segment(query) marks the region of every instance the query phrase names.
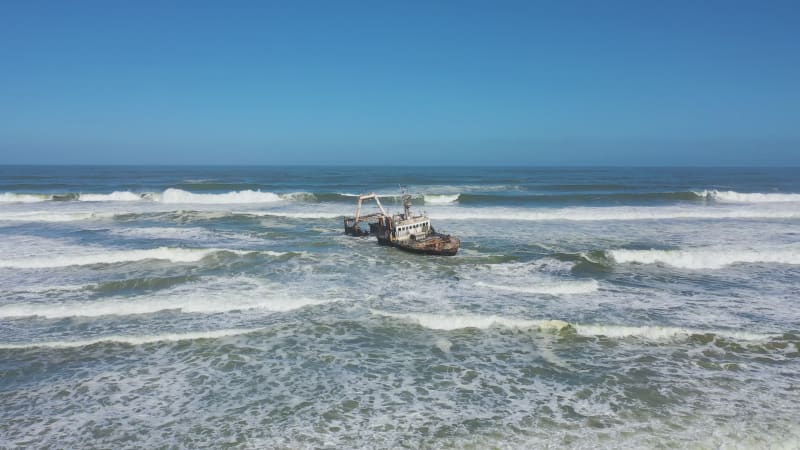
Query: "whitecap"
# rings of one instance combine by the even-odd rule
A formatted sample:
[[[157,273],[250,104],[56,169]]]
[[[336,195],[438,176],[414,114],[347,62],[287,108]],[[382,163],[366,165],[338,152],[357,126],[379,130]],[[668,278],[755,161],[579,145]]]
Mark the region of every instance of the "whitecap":
[[[794,193],[742,193],[734,191],[705,190],[694,193],[699,196],[721,202],[744,203],[765,203],[788,202],[800,202],[800,194]]]
[[[297,295],[281,286],[246,277],[234,277],[230,278],[214,278],[180,285],[168,290],[132,297],[118,296],[89,301],[72,301],[57,303],[25,303],[9,304],[0,306],[0,318],[39,317],[54,319],[77,317],[125,316],[157,313],[161,311],[176,310],[185,313],[213,314],[233,311],[258,310],[273,312],[286,312],[305,307],[324,304],[333,301],[329,299],[323,300]]]
[[[426,194],[423,196],[425,204],[450,204],[458,202],[460,194],[449,195],[443,194]]]
[[[634,337],[655,340],[661,340],[696,335],[711,334],[731,339],[749,341],[761,341],[776,337],[776,334],[767,334],[728,330],[702,330],[679,327],[665,326],[636,326],[589,324],[576,324],[556,319],[533,320],[529,319],[518,319],[492,315],[480,315],[458,314],[446,315],[422,313],[394,313],[377,310],[370,310],[372,314],[399,319],[414,323],[427,328],[441,330],[454,330],[466,328],[487,329],[493,327],[498,327],[525,329],[537,329],[545,331],[560,331],[566,329],[573,329],[577,334],[585,336],[603,336],[613,338],[623,338]]]
[[[115,191],[109,194],[79,194],[77,198],[79,201],[94,202],[117,201],[139,201],[143,200],[143,196],[127,191]]]
[[[274,193],[249,190],[237,191],[215,194],[204,194],[194,193],[179,189],[169,188],[163,192],[158,200],[162,203],[169,204],[235,204],[258,203],[270,203],[283,201],[281,197]]]
[[[60,267],[141,261],[150,259],[163,260],[174,262],[195,262],[217,252],[229,252],[241,255],[251,251],[221,249],[215,248],[199,249],[164,247],[159,247],[152,249],[120,250],[116,251],[105,251],[80,255],[59,255],[44,257],[34,257],[0,260],[0,267],[29,269],[38,268],[53,268]],[[279,252],[266,252],[275,255],[284,254]]]
[[[691,206],[693,207],[583,207],[552,209],[498,208],[454,208],[431,211],[430,216],[435,219],[458,220],[561,221],[632,221],[682,219],[745,219],[768,218],[800,218],[800,209],[774,208],[720,208]]]
[[[4,193],[0,194],[0,203],[29,203],[46,201],[52,199],[52,195],[42,194],[21,194],[9,192]]]
[[[263,330],[263,328],[237,328],[233,329],[228,329],[196,332],[176,333],[170,333],[150,335],[113,335],[100,337],[86,340],[34,342],[23,344],[4,344],[0,343],[0,349],[17,349],[38,348],[42,347],[47,348],[74,348],[83,347],[100,343],[117,343],[135,345],[140,345],[158,342],[173,342],[203,339],[217,339],[225,337],[248,334]]]
[[[719,269],[729,265],[740,263],[757,263],[800,264],[800,249],[789,247],[781,247],[777,248],[747,249],[730,249],[702,248],[679,250],[630,250],[620,249],[607,251],[606,254],[617,263],[628,263],[651,264],[661,263],[675,267],[687,269]]]

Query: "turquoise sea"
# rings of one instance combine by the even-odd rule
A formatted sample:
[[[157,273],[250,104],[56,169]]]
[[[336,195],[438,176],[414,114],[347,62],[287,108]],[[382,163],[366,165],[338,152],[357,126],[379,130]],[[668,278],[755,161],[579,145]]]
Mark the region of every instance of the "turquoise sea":
[[[0,448],[799,448],[800,439],[800,170],[793,168],[214,167],[96,167],[0,166]],[[342,217],[354,214],[356,194],[375,191],[391,211],[400,210],[400,185],[412,192],[415,210],[426,210],[437,230],[459,236],[463,246],[456,257],[418,256],[343,234]]]

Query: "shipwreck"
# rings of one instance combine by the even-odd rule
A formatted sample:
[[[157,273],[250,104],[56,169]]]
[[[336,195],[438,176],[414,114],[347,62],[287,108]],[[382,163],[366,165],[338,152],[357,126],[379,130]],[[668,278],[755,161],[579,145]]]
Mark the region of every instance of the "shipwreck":
[[[347,235],[359,237],[376,236],[379,244],[395,247],[405,251],[419,254],[453,256],[458,252],[460,245],[460,240],[456,237],[435,231],[428,216],[424,214],[414,215],[411,210],[411,196],[404,190],[402,197],[404,213],[390,215],[383,206],[378,195],[374,193],[359,195],[355,217],[344,217],[344,230]],[[363,201],[374,199],[380,212],[368,214],[362,214]]]

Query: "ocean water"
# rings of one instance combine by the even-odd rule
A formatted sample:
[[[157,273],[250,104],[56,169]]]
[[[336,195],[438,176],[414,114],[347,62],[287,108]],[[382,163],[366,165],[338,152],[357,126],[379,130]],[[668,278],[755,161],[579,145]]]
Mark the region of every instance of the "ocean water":
[[[13,167],[0,167],[0,448],[25,448],[543,448],[799,448],[800,438],[800,175],[797,169],[206,167]],[[342,216],[353,214],[357,193],[378,192],[389,210],[399,210],[399,184],[414,193],[414,208],[427,211],[437,229],[459,236],[463,246],[456,257],[424,257],[377,245],[374,239],[343,236]]]

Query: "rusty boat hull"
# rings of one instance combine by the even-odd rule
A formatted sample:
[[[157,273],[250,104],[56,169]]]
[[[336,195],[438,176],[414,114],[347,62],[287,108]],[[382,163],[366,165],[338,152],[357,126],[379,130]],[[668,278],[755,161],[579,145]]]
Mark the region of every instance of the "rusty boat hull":
[[[376,193],[359,195],[355,216],[345,217],[343,222],[345,234],[356,237],[376,236],[379,244],[394,247],[404,251],[417,254],[443,256],[455,256],[460,248],[460,240],[456,237],[441,233],[435,231],[429,218],[424,213],[415,215],[411,213],[411,196],[404,191],[403,196],[404,213],[400,214],[389,215],[383,207]],[[362,202],[373,198],[380,209],[380,213],[362,214]],[[365,229],[364,224],[369,225],[369,230]]]
[[[392,241],[391,239],[378,239],[379,244],[390,246],[412,253],[425,255],[444,256],[452,256],[456,255],[460,247],[460,239],[446,235],[434,235],[421,240]]]

